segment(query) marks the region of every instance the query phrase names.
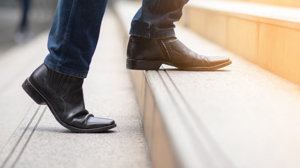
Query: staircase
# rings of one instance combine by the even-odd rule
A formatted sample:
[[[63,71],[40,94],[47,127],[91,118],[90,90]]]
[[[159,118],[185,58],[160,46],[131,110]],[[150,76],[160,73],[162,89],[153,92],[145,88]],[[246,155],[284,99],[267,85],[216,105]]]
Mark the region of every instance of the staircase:
[[[256,3],[237,1],[209,1],[193,0],[185,7],[182,23],[199,34],[225,48],[241,56],[251,62],[273,73],[299,85],[300,83],[300,50],[299,46],[300,40],[300,9],[294,8],[267,5]],[[269,1],[273,4],[280,4],[279,1]],[[294,1],[294,6],[297,6],[298,1]],[[267,1],[261,0],[262,3]],[[260,2],[256,0],[252,2]]]
[[[47,48],[48,30],[38,36],[29,42],[14,47],[4,53],[0,53],[0,113],[1,117],[0,128],[0,168],[93,168],[151,168],[151,163],[148,153],[143,131],[140,122],[140,117],[134,89],[128,72],[125,68],[125,58],[120,25],[114,13],[108,8],[106,12],[101,31],[102,31],[89,73],[89,77],[85,81],[83,87],[86,107],[88,111],[98,117],[113,118],[119,126],[105,133],[84,134],[72,132],[62,126],[57,122],[48,108],[43,105],[37,105],[24,91],[21,86],[24,81],[43,61],[48,52]]]
[[[177,37],[190,48],[201,54],[211,56],[217,55],[231,57],[233,64],[220,70],[196,72],[190,71],[180,71],[175,68],[163,65],[158,71],[131,71],[132,79],[135,85],[144,130],[153,167],[212,168],[245,168],[262,167],[267,168],[300,167],[300,91],[299,87],[300,81],[300,49],[299,45],[300,36],[299,32],[300,10],[294,8],[266,5],[267,1],[260,3],[237,1],[192,0],[184,7],[184,14],[176,30]],[[114,8],[124,28],[124,41],[128,41],[128,34],[132,17],[140,6],[140,2],[121,1],[114,4]],[[277,5],[277,1],[269,1]]]

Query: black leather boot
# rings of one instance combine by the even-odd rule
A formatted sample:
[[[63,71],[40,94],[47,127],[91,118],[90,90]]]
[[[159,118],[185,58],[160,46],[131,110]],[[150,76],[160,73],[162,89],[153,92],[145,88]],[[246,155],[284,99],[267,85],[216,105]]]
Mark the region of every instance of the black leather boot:
[[[96,118],[85,109],[82,87],[83,79],[59,73],[54,71],[50,69],[44,64],[43,64],[35,70],[30,77],[26,79],[22,86],[29,96],[37,103],[42,105],[44,104],[48,105],[49,108],[59,123],[72,131],[77,132],[87,133],[94,132],[102,132],[112,128],[117,127],[114,121],[110,119],[100,118]]]
[[[198,54],[194,52],[188,48],[175,37],[173,37],[162,39],[158,39],[146,38],[134,36],[130,36],[127,51],[127,69],[146,70],[158,70],[161,64],[165,64],[169,65],[174,66],[182,70],[189,70],[193,71],[206,70],[215,70],[226,66],[231,64],[231,60],[226,57],[215,57],[217,56],[209,57],[203,56]]]

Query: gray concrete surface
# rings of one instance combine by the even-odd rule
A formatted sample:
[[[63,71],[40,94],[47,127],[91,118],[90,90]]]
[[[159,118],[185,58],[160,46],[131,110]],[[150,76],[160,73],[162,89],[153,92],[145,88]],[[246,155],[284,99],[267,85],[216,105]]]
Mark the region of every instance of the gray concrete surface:
[[[1,69],[0,74],[0,78],[3,80],[0,80],[0,113],[2,120],[0,123],[0,149],[3,147],[24,117],[32,105],[33,101],[29,99],[26,93],[22,90],[21,85],[28,76],[37,66],[43,62],[44,57],[47,53],[46,43],[47,35],[49,33],[44,33],[29,43],[17,46],[1,55],[0,58],[0,65]]]
[[[21,4],[14,2],[12,2],[13,6],[0,6],[0,54],[1,54],[7,51],[11,48],[18,45],[15,40],[15,35],[17,31],[21,17]],[[29,35],[27,40],[33,39],[41,33],[46,30],[50,28],[52,20],[53,20],[54,12],[53,6],[56,5],[51,1],[48,5],[46,4],[42,5],[36,2],[37,1],[32,1],[31,7],[29,12],[28,21],[28,27]]]
[[[149,158],[146,144],[140,121],[139,110],[133,88],[128,71],[125,68],[125,51],[120,26],[112,12],[108,10],[103,21],[99,44],[95,53],[89,74],[84,84],[84,92],[87,109],[96,116],[114,119],[118,126],[107,133],[91,134],[83,134],[73,133],[58,124],[48,109],[42,106],[35,105],[31,99],[21,90],[21,85],[23,81],[42,61],[47,53],[46,47],[47,39],[47,32],[30,43],[14,48],[5,54],[0,62],[5,67],[1,67],[0,76],[6,79],[0,81],[0,114],[5,117],[5,121],[0,123],[1,131],[1,139],[0,166],[7,167],[33,168],[38,167],[75,167],[82,168],[86,167],[145,168],[151,167],[151,163]]]

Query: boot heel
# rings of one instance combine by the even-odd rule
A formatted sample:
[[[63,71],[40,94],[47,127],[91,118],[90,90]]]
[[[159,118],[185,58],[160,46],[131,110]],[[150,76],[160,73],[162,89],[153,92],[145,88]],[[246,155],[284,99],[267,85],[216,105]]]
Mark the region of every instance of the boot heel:
[[[37,104],[42,105],[46,105],[46,101],[45,100],[40,94],[29,81],[29,79],[28,77],[22,85],[22,87],[25,91]]]
[[[158,70],[162,64],[162,62],[160,61],[149,61],[141,60],[127,59],[126,67],[127,69],[144,70]]]

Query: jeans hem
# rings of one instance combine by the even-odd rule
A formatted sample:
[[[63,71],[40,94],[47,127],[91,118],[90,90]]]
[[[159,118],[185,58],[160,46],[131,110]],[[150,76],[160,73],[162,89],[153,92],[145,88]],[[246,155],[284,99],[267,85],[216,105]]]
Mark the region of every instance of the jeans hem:
[[[86,78],[88,73],[89,72],[77,72],[72,69],[65,68],[55,65],[50,62],[49,63],[46,59],[44,62],[45,63],[47,67],[56,72],[61,73],[67,75],[69,75],[75,77],[82,78]]]
[[[163,31],[157,32],[153,32],[155,33],[149,32],[141,31],[141,29],[131,29],[129,33],[131,35],[147,38],[162,39],[164,38],[175,37],[175,31],[173,30]]]

